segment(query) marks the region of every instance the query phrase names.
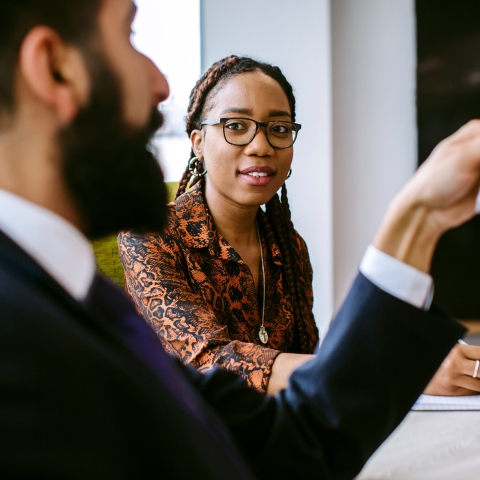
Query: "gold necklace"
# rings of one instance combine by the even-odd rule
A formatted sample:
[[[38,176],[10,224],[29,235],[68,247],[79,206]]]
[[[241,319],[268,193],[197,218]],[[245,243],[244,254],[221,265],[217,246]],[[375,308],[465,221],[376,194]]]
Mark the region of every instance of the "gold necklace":
[[[263,293],[262,297],[263,303],[262,310],[261,323],[259,333],[259,338],[262,343],[265,344],[268,342],[268,334],[266,330],[264,325],[265,303],[265,273],[264,264],[263,251],[261,239],[258,226],[258,222],[256,220],[256,227],[260,248],[261,267],[262,275],[262,279]]]

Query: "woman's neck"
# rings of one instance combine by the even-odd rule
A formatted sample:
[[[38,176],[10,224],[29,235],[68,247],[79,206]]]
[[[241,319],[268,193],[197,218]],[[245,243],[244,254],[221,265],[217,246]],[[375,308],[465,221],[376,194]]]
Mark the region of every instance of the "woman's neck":
[[[226,198],[205,184],[204,189],[205,198],[216,230],[223,237],[235,248],[246,247],[258,244],[258,241],[255,221],[259,206],[245,206],[237,204]]]

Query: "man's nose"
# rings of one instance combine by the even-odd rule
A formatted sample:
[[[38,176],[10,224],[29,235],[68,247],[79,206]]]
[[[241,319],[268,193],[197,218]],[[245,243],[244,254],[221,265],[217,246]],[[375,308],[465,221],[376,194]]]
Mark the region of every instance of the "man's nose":
[[[163,74],[151,59],[145,56],[145,59],[147,63],[147,69],[149,76],[152,94],[153,103],[158,104],[166,100],[170,94],[168,82]]]

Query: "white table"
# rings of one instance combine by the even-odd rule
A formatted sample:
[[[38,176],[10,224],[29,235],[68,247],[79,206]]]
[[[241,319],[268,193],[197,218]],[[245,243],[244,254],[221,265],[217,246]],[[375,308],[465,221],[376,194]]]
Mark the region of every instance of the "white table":
[[[397,429],[377,451],[362,471],[356,480],[385,480],[389,479],[402,480],[480,480],[480,411],[475,412],[411,412]]]

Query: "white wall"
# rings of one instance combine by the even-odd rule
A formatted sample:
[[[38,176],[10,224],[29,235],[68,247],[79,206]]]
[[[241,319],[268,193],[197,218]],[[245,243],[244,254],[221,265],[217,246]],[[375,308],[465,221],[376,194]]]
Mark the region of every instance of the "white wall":
[[[305,0],[294,2],[287,0],[201,0],[202,71],[206,70],[213,62],[230,54],[249,55],[279,66],[295,88],[298,105],[297,121],[303,125],[295,147],[293,174],[287,185],[295,226],[308,243],[314,271],[315,315],[321,331],[328,324],[333,308],[332,269],[332,197],[331,166],[330,47],[330,13],[328,0]]]
[[[334,294],[335,307],[342,300],[357,271],[357,267],[382,217],[388,202],[412,174],[416,164],[415,70],[416,62],[414,0],[332,0],[333,144]]]
[[[414,0],[302,0],[295,2],[284,0],[201,0],[202,72],[215,61],[231,53],[252,55],[280,66],[295,88],[298,102],[298,120],[303,126],[296,144],[292,178],[287,182],[295,225],[308,243],[314,269],[315,314],[321,330],[325,331],[333,311],[344,296],[356,273],[364,251],[373,236],[389,201],[414,171],[416,162],[415,75],[415,31]]]

